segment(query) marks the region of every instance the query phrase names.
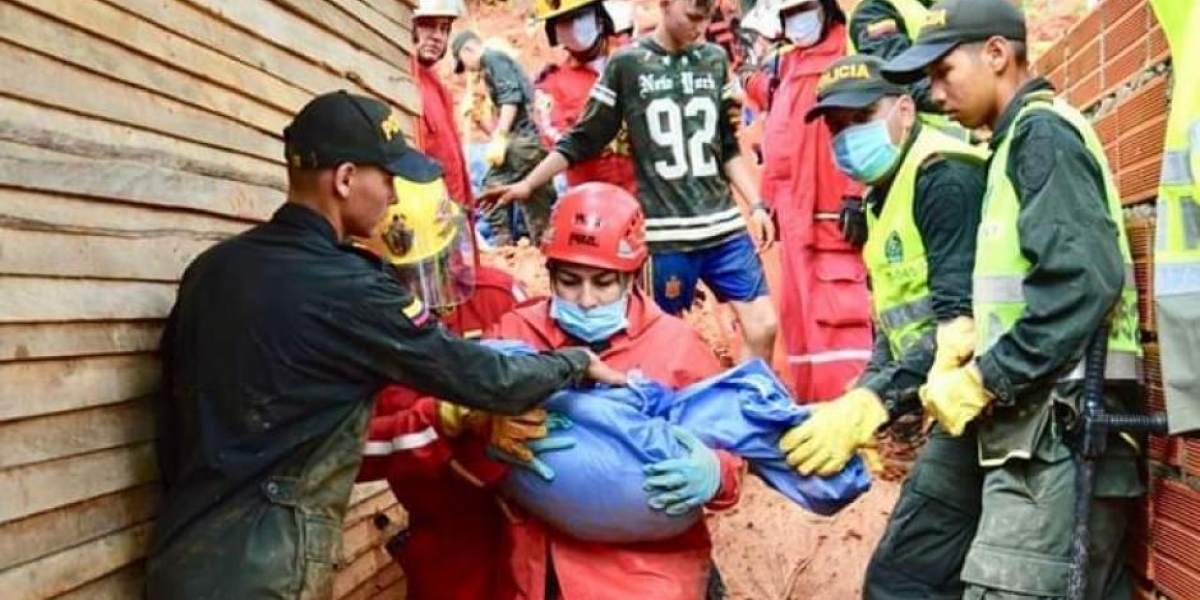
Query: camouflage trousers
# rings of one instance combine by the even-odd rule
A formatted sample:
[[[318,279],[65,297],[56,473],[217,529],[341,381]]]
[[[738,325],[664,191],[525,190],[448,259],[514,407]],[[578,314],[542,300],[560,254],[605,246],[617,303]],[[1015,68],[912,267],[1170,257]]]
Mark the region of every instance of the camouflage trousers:
[[[514,205],[498,206],[487,212],[484,216],[492,232],[496,245],[508,245],[516,242],[515,230],[522,225],[534,244],[540,243],[541,237],[548,224],[550,212],[555,200],[555,193],[552,184],[547,184],[534,190],[533,194],[521,204],[519,212]],[[521,134],[510,137],[503,164],[489,169],[483,180],[483,189],[514,183],[526,176],[548,153],[535,135]],[[523,220],[518,226],[517,218]]]

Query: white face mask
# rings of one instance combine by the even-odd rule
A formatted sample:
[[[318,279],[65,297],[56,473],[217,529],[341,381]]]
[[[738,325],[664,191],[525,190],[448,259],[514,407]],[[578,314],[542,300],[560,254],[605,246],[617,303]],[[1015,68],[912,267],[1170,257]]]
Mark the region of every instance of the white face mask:
[[[555,33],[558,42],[568,50],[574,52],[586,52],[594,46],[600,35],[600,24],[593,11],[586,11],[568,20],[560,20],[555,23]]]
[[[784,35],[794,44],[801,47],[808,47],[817,43],[821,38],[823,26],[823,10],[817,9],[804,11],[791,14],[784,19]]]

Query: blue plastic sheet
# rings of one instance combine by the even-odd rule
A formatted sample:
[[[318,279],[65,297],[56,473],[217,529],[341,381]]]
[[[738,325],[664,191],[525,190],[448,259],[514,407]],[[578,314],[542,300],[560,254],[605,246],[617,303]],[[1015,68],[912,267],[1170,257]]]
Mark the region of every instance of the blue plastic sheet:
[[[833,514],[870,488],[870,474],[857,456],[842,472],[827,478],[802,476],[789,469],[777,445],[784,432],[808,418],[808,409],[794,404],[785,387],[761,360],[757,359],[676,392],[660,384],[634,376],[628,388],[562,391],[550,398],[545,408],[566,418],[556,419],[548,438],[569,437],[576,443],[570,449],[545,453],[539,457],[556,475],[550,482],[530,470],[514,469],[502,483],[502,491],[512,500],[551,525],[581,540],[622,543],[667,539],[683,533],[701,517],[701,509],[675,518],[648,507],[642,467],[658,461],[682,456],[687,452],[670,432],[673,425],[689,430],[710,447],[724,449],[747,460],[752,472],[795,503],[817,514]],[[512,353],[528,351],[510,343],[497,348]]]

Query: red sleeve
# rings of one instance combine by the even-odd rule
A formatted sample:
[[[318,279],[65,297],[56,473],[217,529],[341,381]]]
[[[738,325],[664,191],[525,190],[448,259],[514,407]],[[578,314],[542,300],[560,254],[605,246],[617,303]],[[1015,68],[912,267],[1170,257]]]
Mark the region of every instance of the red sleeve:
[[[380,391],[376,397],[375,410],[369,423],[367,438],[363,451],[363,459],[357,477],[358,481],[400,478],[416,475],[429,475],[441,469],[451,459],[452,449],[441,428],[436,399],[421,395],[403,386],[391,385]]]
[[[743,85],[747,97],[758,107],[765,109],[767,101],[770,79],[768,74],[762,71],[756,71],[747,77]]]
[[[745,468],[745,461],[741,458],[723,450],[717,449],[713,451],[717,454],[721,467],[721,483],[716,495],[705,507],[711,510],[724,510],[733,507],[740,500],[741,483]]]

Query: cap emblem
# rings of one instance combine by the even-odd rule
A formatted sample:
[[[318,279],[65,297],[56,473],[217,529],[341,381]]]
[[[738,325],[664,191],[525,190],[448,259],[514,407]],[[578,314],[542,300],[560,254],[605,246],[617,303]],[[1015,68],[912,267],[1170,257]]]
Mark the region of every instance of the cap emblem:
[[[399,119],[393,111],[380,124],[380,128],[386,141],[390,142],[396,134],[401,131],[401,124]]]

